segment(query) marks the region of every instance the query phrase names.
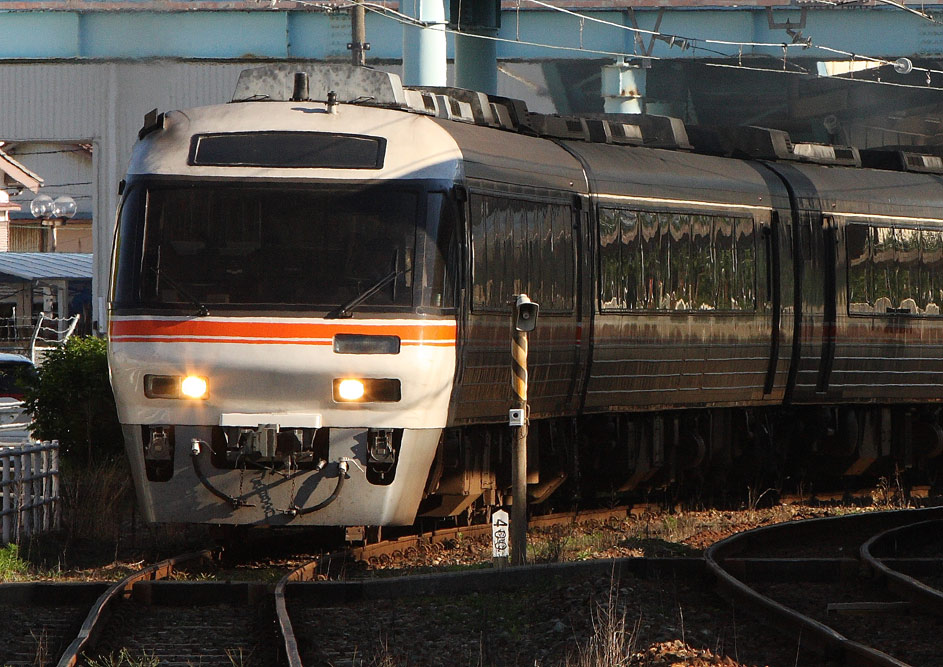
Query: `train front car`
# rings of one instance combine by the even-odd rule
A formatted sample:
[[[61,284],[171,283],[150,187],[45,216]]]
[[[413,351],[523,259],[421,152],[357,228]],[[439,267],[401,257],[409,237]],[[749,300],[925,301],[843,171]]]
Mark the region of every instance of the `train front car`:
[[[110,326],[109,357],[111,377],[140,504],[148,521],[256,524],[387,525],[412,523],[446,419],[455,366],[454,286],[445,262],[454,243],[452,193],[461,158],[454,141],[427,117],[395,110],[403,93],[397,79],[380,72],[327,67],[309,71],[310,79],[276,67],[242,74],[234,103],[168,113],[146,122],[132,158],[118,218]]]

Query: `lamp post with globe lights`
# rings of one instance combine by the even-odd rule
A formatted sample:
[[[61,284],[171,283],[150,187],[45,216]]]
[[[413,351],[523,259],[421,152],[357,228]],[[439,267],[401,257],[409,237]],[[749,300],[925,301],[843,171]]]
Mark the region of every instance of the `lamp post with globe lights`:
[[[39,195],[33,199],[30,205],[30,211],[34,218],[39,219],[42,227],[49,229],[48,241],[44,250],[55,253],[57,242],[57,228],[73,217],[78,209],[75,200],[66,194],[53,200],[49,195]]]

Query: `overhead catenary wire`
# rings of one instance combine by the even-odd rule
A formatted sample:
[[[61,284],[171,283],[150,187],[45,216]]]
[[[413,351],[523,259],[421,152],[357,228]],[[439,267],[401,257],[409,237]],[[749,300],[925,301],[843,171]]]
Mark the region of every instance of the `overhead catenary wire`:
[[[569,15],[581,21],[587,21],[667,41],[671,45],[726,57],[734,56],[717,50],[706,48],[703,44],[740,47],[761,48],[799,49],[804,50],[813,49],[855,60],[875,63],[884,66],[893,66],[894,61],[809,42],[787,43],[742,41],[684,36],[625,25],[555,6],[541,0],[521,0],[558,12]],[[545,43],[458,31],[445,27],[442,30],[448,34],[460,34],[466,37],[533,47],[610,56],[627,60],[665,60],[662,57]],[[367,11],[412,27],[426,28],[434,25],[377,3],[364,2]],[[943,88],[930,85],[929,74],[943,74],[943,70],[914,66],[912,71],[925,73],[929,76],[927,86],[866,79],[854,79],[858,82],[924,90],[943,90]],[[775,69],[723,63],[702,63],[707,66],[773,73],[800,74],[819,77],[793,63],[788,63],[802,71]],[[333,11],[338,11],[350,7],[348,3],[330,6],[305,0],[295,0],[295,4]],[[885,4],[898,5],[892,0],[886,0]]]

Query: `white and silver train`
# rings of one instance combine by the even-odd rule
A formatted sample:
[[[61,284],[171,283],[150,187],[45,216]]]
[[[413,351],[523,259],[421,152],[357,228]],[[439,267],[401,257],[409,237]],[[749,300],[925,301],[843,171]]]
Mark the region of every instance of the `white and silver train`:
[[[110,373],[140,505],[149,521],[262,525],[383,525],[412,523],[418,514],[444,517],[509,500],[509,299],[525,292],[540,304],[541,322],[531,339],[530,496],[543,501],[568,477],[581,487],[616,492],[692,479],[721,479],[737,466],[757,475],[768,462],[807,468],[814,454],[855,473],[902,451],[926,463],[943,452],[938,378],[943,370],[943,269],[943,186],[929,159],[893,170],[863,169],[856,149],[792,145],[783,133],[753,129],[738,138],[718,133],[698,137],[706,151],[693,152],[683,124],[671,118],[640,116],[565,118],[529,114],[521,102],[455,89],[405,89],[395,76],[363,67],[281,65],[245,71],[229,104],[148,115],[131,159],[118,213],[109,324]]]

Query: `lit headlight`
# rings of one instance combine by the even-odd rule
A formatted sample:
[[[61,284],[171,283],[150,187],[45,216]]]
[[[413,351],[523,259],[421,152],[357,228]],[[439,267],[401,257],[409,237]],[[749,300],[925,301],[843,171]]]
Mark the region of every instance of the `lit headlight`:
[[[401,385],[399,379],[386,379],[374,378],[364,379],[347,378],[343,379],[334,379],[333,384],[333,399],[339,403],[396,402],[401,401]]]
[[[336,390],[337,398],[344,401],[355,401],[363,398],[365,391],[364,383],[360,380],[354,379],[343,379],[336,383]]]
[[[204,399],[208,397],[208,379],[198,376],[185,376],[187,377],[148,374],[144,376],[144,392],[147,398],[157,398],[179,399],[183,398]]]
[[[208,385],[206,379],[198,376],[186,376],[181,383],[181,393],[187,397],[197,399],[204,398],[207,393]]]

